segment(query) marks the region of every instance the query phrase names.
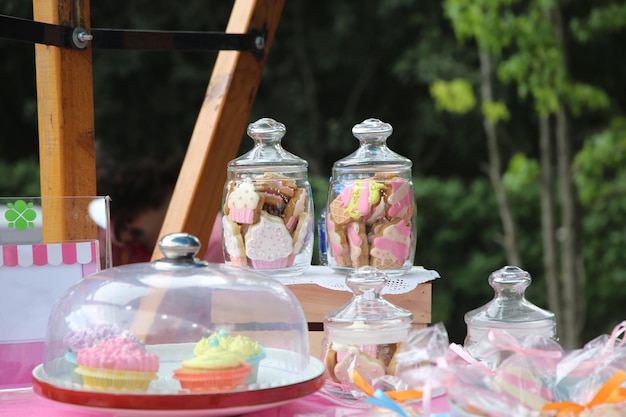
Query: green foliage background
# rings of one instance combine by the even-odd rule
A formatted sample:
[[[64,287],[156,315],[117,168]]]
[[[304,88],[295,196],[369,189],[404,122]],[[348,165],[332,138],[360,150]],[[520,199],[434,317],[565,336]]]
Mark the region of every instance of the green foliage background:
[[[271,117],[287,125],[284,148],[308,160],[317,211],[323,206],[332,163],[352,152],[358,144],[350,132],[353,125],[372,116],[393,124],[394,132],[388,142],[389,147],[412,160],[419,221],[416,262],[441,273],[433,288],[433,322],[444,321],[453,341],[462,342],[466,330],[462,314],[489,301],[493,294],[487,283],[488,274],[505,265],[500,225],[492,189],[484,172],[487,156],[480,107],[466,101],[468,87],[477,96],[479,80],[476,46],[469,40],[459,43],[440,2],[401,0],[364,2],[288,0],[285,7],[250,118]],[[584,256],[587,269],[588,309],[584,337],[588,340],[626,318],[626,225],[626,135],[622,118],[626,104],[626,57],[619,52],[626,37],[619,1],[604,0],[597,2],[560,1],[563,17],[571,26],[566,35],[568,62],[576,79],[606,92],[608,100],[603,110],[591,112],[585,105],[576,110],[571,127],[583,218]],[[186,147],[205,93],[216,53],[97,51],[93,51],[96,136],[99,147],[123,163],[143,156],[161,158]],[[487,110],[500,120],[500,153],[508,164],[505,179],[518,227],[524,266],[535,279],[526,296],[536,304],[546,308],[540,233],[536,127],[533,104],[519,97],[516,85],[499,83],[494,94],[507,105],[493,103]],[[5,81],[0,89],[0,196],[38,194],[38,149],[33,45],[0,39],[0,73]],[[183,7],[173,2],[110,0],[91,3],[92,27],[108,28],[224,31],[232,2],[189,0]],[[431,94],[434,85],[463,79],[466,83],[452,84],[459,96],[448,104],[465,112],[456,114],[439,111]],[[6,0],[0,3],[0,14],[32,19],[32,3],[20,0]],[[614,6],[610,28],[597,24],[602,6]],[[241,152],[249,150],[253,142],[243,137]]]

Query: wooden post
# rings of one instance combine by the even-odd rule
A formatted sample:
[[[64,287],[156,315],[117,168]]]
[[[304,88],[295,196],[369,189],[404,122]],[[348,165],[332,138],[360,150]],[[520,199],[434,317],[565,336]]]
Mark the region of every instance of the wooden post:
[[[91,239],[97,239],[97,227],[86,219],[73,219],[67,214],[76,210],[76,204],[87,204],[89,199],[51,198],[46,197],[96,196],[96,188],[92,65],[91,49],[89,45],[84,49],[67,49],[37,44],[35,48],[39,131],[40,169],[43,225],[43,239],[45,243]],[[59,25],[89,29],[89,0],[33,0],[33,15],[35,21]],[[81,210],[86,212],[86,206]]]
[[[235,0],[226,33],[246,33],[254,29],[267,31],[265,54],[260,60],[250,52],[224,51],[219,52],[201,109],[199,113],[164,222],[161,229],[160,236],[175,232],[187,232],[199,238],[202,244],[200,256],[204,254],[221,201],[223,188],[226,178],[227,163],[236,156],[247,125],[249,116],[258,88],[267,57],[282,11],[284,0]],[[159,249],[155,248],[152,259],[162,258]]]

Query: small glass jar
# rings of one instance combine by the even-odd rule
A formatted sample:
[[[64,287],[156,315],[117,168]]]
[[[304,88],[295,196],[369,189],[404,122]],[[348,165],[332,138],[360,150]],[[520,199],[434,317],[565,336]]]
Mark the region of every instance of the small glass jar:
[[[312,192],[308,179],[308,162],[282,149],[281,141],[286,132],[285,125],[269,118],[262,118],[248,126],[247,133],[254,141],[254,149],[228,163],[227,174],[222,201],[223,250],[226,264],[261,270],[275,275],[286,276],[300,274],[311,265],[314,237],[314,218]]]
[[[351,381],[350,369],[357,369],[366,380],[373,380],[388,375],[395,375],[397,363],[395,356],[401,345],[407,338],[412,328],[413,317],[412,313],[387,301],[380,295],[387,282],[387,277],[383,272],[367,265],[352,272],[346,278],[346,283],[353,293],[352,299],[340,309],[325,315],[324,330],[324,338],[322,344],[322,358],[327,370],[327,387],[330,391],[344,394]]]
[[[467,325],[467,334],[464,345],[468,352],[478,359],[486,359],[482,348],[492,349],[480,341],[486,340],[487,333],[492,329],[505,331],[518,340],[522,340],[525,336],[543,336],[557,340],[555,313],[540,308],[528,301],[525,297],[525,291],[532,281],[529,273],[516,266],[506,266],[490,274],[488,281],[495,292],[494,298],[486,304],[465,314],[464,318]]]
[[[339,272],[348,272],[363,266],[371,266],[384,271],[389,277],[405,274],[413,265],[416,241],[416,213],[410,160],[390,150],[385,143],[392,132],[392,126],[377,119],[368,119],[353,127],[352,133],[360,142],[359,148],[350,155],[334,163],[327,198],[326,232],[328,255],[328,265]]]

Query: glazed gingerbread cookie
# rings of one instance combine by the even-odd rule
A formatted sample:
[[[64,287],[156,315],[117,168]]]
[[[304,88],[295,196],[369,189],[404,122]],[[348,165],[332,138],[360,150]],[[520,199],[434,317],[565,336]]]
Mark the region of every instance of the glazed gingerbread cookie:
[[[247,258],[245,252],[245,246],[241,232],[241,227],[238,223],[234,222],[227,216],[222,216],[222,221],[224,244],[228,255],[228,259],[234,266],[247,266]]]
[[[295,180],[289,178],[281,174],[273,173],[264,173],[255,179],[256,189],[265,199],[263,209],[269,213],[278,216],[284,216],[287,207],[290,201],[294,196],[298,189]]]
[[[299,187],[295,192],[293,196],[289,201],[286,207],[284,217],[285,224],[288,230],[291,232],[295,231],[296,224],[301,214],[306,211],[308,203],[308,195],[305,189]]]
[[[346,227],[346,233],[349,249],[349,255],[352,267],[357,268],[369,265],[369,248],[365,224],[358,222],[349,222]]]
[[[397,177],[389,180],[389,190],[386,202],[388,206],[387,213],[388,218],[401,218],[410,221],[414,211],[413,190],[411,184],[406,180],[400,177]]]
[[[293,253],[289,256],[288,266],[293,265],[295,258],[301,251],[309,237],[310,228],[312,219],[311,220],[311,215],[307,212],[302,212],[299,217],[298,221],[296,222],[296,226],[295,230],[293,234]]]
[[[346,235],[345,226],[335,223],[332,219],[327,219],[326,226],[327,224],[327,235],[328,249],[330,254],[339,267],[351,267],[351,262],[348,244]]]
[[[350,221],[358,221],[363,218],[366,218],[370,214],[372,207],[378,204],[382,197],[382,191],[384,188],[384,184],[368,179],[355,180],[350,184],[345,186],[337,196],[330,204],[330,209],[333,220],[339,224],[344,224]]]
[[[395,219],[387,223],[380,225],[375,234],[371,240],[370,257],[370,265],[382,270],[389,269],[396,269],[402,267],[404,263],[409,257],[411,249],[412,235],[411,227],[402,219]]]
[[[337,364],[337,351],[331,348],[329,348],[326,353],[324,359],[325,368],[329,378],[336,383],[340,382],[335,375],[334,369]]]
[[[252,224],[258,222],[261,209],[264,203],[264,197],[260,194],[256,192],[255,185],[248,179],[236,186],[229,192],[226,198],[226,208],[225,212],[232,221],[242,224]]]
[[[293,241],[292,237],[281,218],[262,211],[258,223],[249,226],[245,234],[244,238],[246,249],[246,254],[255,269],[263,270],[270,269],[281,269],[287,266],[289,257],[293,251]]]
[[[351,372],[356,369],[364,377],[371,380],[385,376],[385,366],[381,361],[362,352],[356,347],[350,346],[348,350],[341,360],[338,361],[334,368],[334,378],[341,383],[345,383],[351,381]]]
[[[379,222],[385,218],[387,211],[387,204],[385,198],[381,198],[380,202],[374,206],[372,208],[369,215],[365,219],[365,223],[367,226],[371,226],[376,223]]]

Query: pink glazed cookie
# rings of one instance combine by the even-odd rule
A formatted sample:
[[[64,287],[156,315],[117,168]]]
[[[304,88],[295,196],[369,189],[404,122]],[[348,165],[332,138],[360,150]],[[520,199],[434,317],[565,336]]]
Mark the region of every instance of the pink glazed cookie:
[[[335,216],[335,221],[341,224],[351,221],[356,221],[368,217],[373,207],[379,203],[382,197],[382,191],[384,188],[384,184],[370,179],[364,179],[362,180],[356,180],[351,184],[343,188],[331,205],[331,215]],[[339,207],[343,211],[340,213],[336,212]]]
[[[349,246],[349,254],[352,267],[357,268],[364,266],[369,265],[369,247],[367,237],[365,224],[358,222],[351,222],[346,227],[346,233]]]
[[[401,218],[409,220],[413,215],[414,210],[413,191],[411,184],[403,178],[397,177],[390,181],[390,190],[386,200],[388,205],[387,214],[388,218]]]
[[[377,232],[372,239],[370,253],[370,265],[382,270],[387,269],[394,269],[402,267],[404,263],[410,256],[412,233],[411,229],[407,223],[401,219],[395,219],[387,223],[379,226]]]

